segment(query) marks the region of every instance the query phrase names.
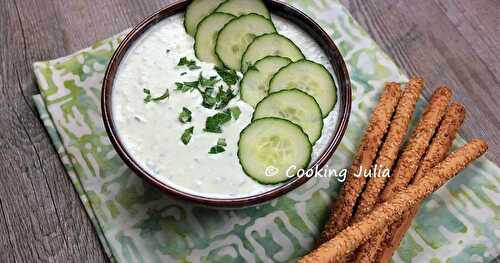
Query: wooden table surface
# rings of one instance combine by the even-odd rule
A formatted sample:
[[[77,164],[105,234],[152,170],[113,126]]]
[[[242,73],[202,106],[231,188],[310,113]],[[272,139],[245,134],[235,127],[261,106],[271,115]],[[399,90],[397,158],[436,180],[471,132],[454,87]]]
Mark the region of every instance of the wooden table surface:
[[[146,16],[169,2],[156,0],[141,1],[133,0],[1,0],[0,5],[0,224],[0,262],[106,262],[105,257],[94,230],[35,111],[31,96],[37,93],[31,68],[32,61],[56,58],[71,53],[132,26]],[[500,165],[500,104],[497,100],[500,96],[500,0],[383,0],[342,0],[355,17],[378,43],[396,60],[397,64],[409,74],[419,74],[427,79],[426,96],[436,87],[443,84],[449,85],[455,92],[455,99],[467,105],[468,117],[461,131],[466,138],[483,137],[489,142],[490,148],[487,156],[496,163]]]

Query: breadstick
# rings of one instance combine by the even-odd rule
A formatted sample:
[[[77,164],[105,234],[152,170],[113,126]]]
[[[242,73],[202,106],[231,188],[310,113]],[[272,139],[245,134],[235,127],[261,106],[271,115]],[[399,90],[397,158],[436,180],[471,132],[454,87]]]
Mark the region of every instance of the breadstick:
[[[353,262],[360,262],[367,263],[376,262],[375,260],[381,252],[383,248],[381,246],[384,239],[387,233],[388,229],[386,226],[380,233],[373,236],[366,242],[357,248]]]
[[[347,226],[352,216],[353,209],[357,199],[365,183],[366,179],[364,176],[356,177],[355,174],[362,170],[370,168],[375,158],[383,137],[386,131],[401,94],[401,89],[399,84],[395,83],[387,83],[377,105],[374,110],[366,131],[362,140],[355,159],[352,164],[347,176],[346,182],[344,183],[340,192],[339,198],[334,205],[329,218],[320,237],[320,243],[327,241]]]
[[[401,155],[392,174],[380,196],[378,201],[381,202],[388,200],[390,196],[407,186],[418,169],[418,164],[428,145],[445,112],[448,102],[451,98],[452,93],[450,89],[446,87],[439,87],[433,94],[420,121],[414,131],[409,141]],[[356,253],[356,262],[372,262],[379,251],[387,233],[388,229],[384,229],[380,234],[375,236],[368,242],[360,247]],[[363,259],[363,261],[358,260]]]
[[[393,173],[389,179],[381,195],[382,201],[387,200],[393,193],[397,192],[406,186],[411,180],[417,170],[419,161],[424,154],[427,147],[446,110],[449,100],[451,99],[452,93],[450,89],[446,87],[440,87],[434,92],[426,109],[412,135],[399,158]]]
[[[378,154],[378,156],[375,162],[375,167],[380,170],[387,169],[391,169],[397,157],[404,139],[407,133],[408,127],[410,122],[417,102],[421,94],[424,80],[420,77],[411,78],[402,94],[401,98],[399,102],[394,116],[390,124],[390,128]],[[373,209],[386,182],[387,177],[379,176],[369,178],[365,189],[362,193],[352,221],[356,222]]]
[[[387,225],[392,223],[401,218],[404,212],[410,209],[444,184],[453,177],[468,164],[483,154],[487,148],[487,144],[482,140],[476,138],[450,155],[430,171],[431,176],[427,176],[418,181],[414,184],[395,194],[388,200],[380,204],[374,209],[364,218],[358,222],[346,228],[333,238],[299,260],[299,262],[304,263],[338,262],[372,236],[383,231]]]
[[[419,166],[419,168],[413,180],[416,181],[424,177],[424,176],[431,168],[444,159],[451,147],[457,133],[464,120],[466,111],[463,105],[453,101],[449,107],[436,134],[432,140],[431,144],[427,150],[425,155]]]
[[[421,162],[418,170],[413,180],[414,183],[424,177],[431,168],[445,158],[460,127],[465,117],[465,108],[459,103],[453,102],[448,109],[438,130],[426,152],[425,156]],[[409,211],[405,213],[402,219],[391,225],[383,243],[384,248],[378,256],[376,262],[389,262],[392,256],[399,246],[401,240],[410,226],[413,219],[416,215],[418,211],[419,204]]]

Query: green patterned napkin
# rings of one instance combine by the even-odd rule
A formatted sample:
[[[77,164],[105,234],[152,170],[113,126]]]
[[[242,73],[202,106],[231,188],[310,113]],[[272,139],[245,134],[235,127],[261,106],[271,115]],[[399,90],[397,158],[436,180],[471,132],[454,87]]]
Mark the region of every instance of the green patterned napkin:
[[[106,135],[100,113],[100,95],[102,78],[109,58],[126,32],[63,58],[33,64],[41,94],[34,97],[35,104],[71,179],[97,231],[108,256],[115,262],[272,262],[288,262],[298,258],[311,249],[325,219],[330,202],[337,192],[339,184],[335,179],[315,178],[287,195],[260,206],[236,210],[217,210],[186,203],[169,197],[146,183],[130,171],[115,152]],[[394,262],[486,262],[500,253],[500,169],[483,157],[464,171],[458,177],[427,199],[394,258]],[[336,0],[302,0],[291,3],[316,19],[331,36],[339,47],[348,65],[353,86],[353,107],[348,132],[328,166],[337,169],[348,167],[372,109],[385,81],[406,81],[406,77]]]

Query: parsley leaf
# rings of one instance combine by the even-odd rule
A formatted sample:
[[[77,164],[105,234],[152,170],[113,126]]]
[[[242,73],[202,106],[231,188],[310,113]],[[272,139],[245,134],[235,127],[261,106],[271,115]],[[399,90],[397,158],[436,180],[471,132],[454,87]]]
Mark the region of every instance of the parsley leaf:
[[[166,99],[170,97],[169,91],[170,90],[166,89],[163,95],[160,96],[155,98],[152,98],[152,101],[160,101]]]
[[[190,70],[194,70],[199,69],[201,68],[197,65],[195,60],[190,60],[185,57],[182,57],[179,61],[177,65],[178,66],[185,66]]]
[[[182,141],[184,145],[187,145],[190,141],[191,140],[194,129],[193,125],[192,127],[185,129],[181,137],[181,141]]]
[[[165,90],[164,94],[158,97],[152,97],[151,93],[149,89],[143,89],[144,94],[146,95],[144,99],[144,101],[146,104],[152,101],[156,102],[159,101],[169,98],[170,94],[169,93],[169,89]]]
[[[239,81],[239,78],[235,70],[229,69],[224,67],[216,66],[214,68],[217,72],[220,77],[222,78],[225,83],[229,85],[229,86],[234,85]]]
[[[213,87],[214,78],[212,77],[208,79],[204,78],[201,74],[198,80],[189,82],[181,82],[183,83],[177,82],[175,83],[176,87],[176,90],[183,92],[198,90],[202,96],[203,100],[201,105],[210,109],[214,107],[217,102],[216,98],[212,96],[213,91]],[[201,83],[201,85],[204,89],[199,88]]]
[[[148,89],[143,89],[144,95],[145,93],[144,103],[146,103],[150,102],[152,97],[151,94],[150,90]]]
[[[212,87],[220,80],[216,77],[218,76],[212,76],[208,78],[203,77],[202,73],[200,73],[198,80],[199,84],[203,87]]]
[[[214,107],[217,102],[216,98],[212,96],[213,88],[207,88],[202,94],[203,101],[202,102],[202,106],[206,108],[211,109]]]
[[[225,151],[225,148],[221,146],[217,145],[216,145],[212,147],[211,146],[209,153],[210,154],[217,154]]]
[[[227,105],[231,99],[233,99],[236,95],[231,88],[224,90],[222,86],[220,86],[216,95],[214,97],[213,94],[214,88],[212,87],[208,87],[203,90],[199,89],[203,99],[202,105],[206,108],[212,109],[215,106],[216,109],[222,109],[227,106]]]
[[[181,82],[175,82],[176,88],[176,90],[183,92],[192,91],[199,88],[198,87],[199,82],[197,81],[192,81],[190,82],[185,82],[179,83]]]
[[[236,93],[233,93],[233,89],[229,88],[226,90],[224,90],[222,86],[220,86],[217,94],[216,97],[217,104],[216,109],[221,109],[225,107],[229,102],[232,99],[236,96]]]
[[[225,107],[229,102],[232,99],[237,95],[231,88],[224,90],[222,85],[219,88],[217,94],[213,97],[214,85],[221,80],[217,76],[213,76],[206,78],[200,73],[198,80],[189,82],[175,82],[176,90],[183,92],[198,90],[202,96],[202,107],[212,109],[215,105],[216,109],[221,109]]]
[[[191,113],[192,113],[188,108],[184,107],[182,108],[182,112],[180,113],[178,118],[181,123],[184,123],[191,122],[192,118]]]
[[[209,132],[216,133],[220,133],[222,132],[221,125],[230,121],[231,119],[231,114],[227,109],[226,111],[218,113],[214,115],[207,118],[204,131]]]
[[[236,106],[229,108],[229,109],[231,113],[231,114],[236,121],[239,117],[241,113],[241,111],[239,107],[237,106]]]
[[[230,100],[234,98],[237,94],[230,88],[224,90],[223,86],[219,86],[217,94],[213,97],[214,87],[215,84],[221,80],[217,76],[213,76],[206,78],[200,73],[198,80],[189,82],[175,82],[176,90],[183,92],[198,90],[202,96],[202,106],[209,109],[216,107],[216,109],[221,109],[227,106]]]
[[[225,151],[225,148],[223,147],[227,146],[226,140],[223,138],[219,138],[216,145],[210,148],[209,154],[217,154]]]

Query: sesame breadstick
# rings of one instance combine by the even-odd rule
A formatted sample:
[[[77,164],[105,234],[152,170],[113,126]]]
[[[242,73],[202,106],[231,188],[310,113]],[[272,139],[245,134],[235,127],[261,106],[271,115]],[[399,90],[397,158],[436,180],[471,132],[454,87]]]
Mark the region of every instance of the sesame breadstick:
[[[300,263],[338,262],[364,242],[374,235],[386,228],[386,225],[393,223],[401,217],[405,211],[409,210],[456,175],[461,170],[472,161],[476,159],[486,151],[487,145],[483,140],[475,139],[457,150],[436,166],[429,172],[433,176],[426,176],[419,180],[414,184],[395,194],[388,200],[380,204],[374,209],[364,218],[358,222],[346,228],[333,238],[320,246],[299,260]]]
[[[413,132],[398,161],[392,175],[389,179],[381,195],[382,201],[386,200],[393,194],[406,186],[410,182],[417,170],[419,161],[424,154],[435,131],[438,127],[442,117],[445,113],[449,100],[451,99],[452,93],[450,89],[446,87],[441,87],[435,90],[417,126]]]
[[[417,102],[421,94],[424,80],[420,77],[411,78],[402,94],[401,98],[399,102],[394,116],[390,124],[390,128],[378,154],[378,156],[375,162],[375,167],[380,170],[391,169],[397,157],[404,139],[407,133],[408,127],[410,122]],[[369,179],[365,189],[362,193],[355,213],[352,221],[356,222],[373,209],[386,182],[387,177],[377,176]]]
[[[445,116],[425,155],[413,180],[414,183],[424,177],[431,168],[445,158],[462,123],[465,117],[465,108],[459,103],[453,102],[449,107]],[[419,204],[409,211],[405,213],[402,219],[391,225],[384,241],[383,250],[377,256],[376,262],[389,262],[392,256],[399,246],[401,240],[410,226],[413,219],[417,214]]]
[[[364,169],[370,168],[375,158],[383,137],[386,131],[401,94],[401,89],[399,84],[395,83],[386,83],[384,90],[376,107],[373,112],[366,131],[362,140],[355,159],[352,164],[345,183],[344,183],[340,192],[339,198],[334,205],[329,218],[320,237],[320,243],[327,241],[347,226],[352,216],[353,209],[357,199],[364,186],[366,179],[364,176],[356,178],[355,174]]]
[[[413,177],[418,168],[418,164],[428,145],[445,112],[448,103],[452,94],[450,89],[446,87],[439,87],[433,94],[423,114],[408,143],[405,147],[399,159],[393,172],[379,198],[378,202],[382,202],[388,200],[393,194],[406,187]],[[356,253],[356,262],[373,262],[378,252],[382,250],[382,243],[385,239],[388,229],[386,228],[380,234],[373,237],[367,243],[360,246]]]
[[[353,262],[360,262],[367,263],[376,262],[375,260],[381,253],[382,249],[382,243],[384,240],[388,230],[385,226],[382,231],[378,234],[373,236],[369,240],[358,247],[355,253]]]
[[[413,181],[416,181],[420,179],[435,165],[444,159],[451,147],[457,133],[465,118],[466,111],[463,105],[453,101],[449,106],[441,124],[436,134],[432,140],[431,144],[427,150],[425,155],[419,166],[419,167]]]

